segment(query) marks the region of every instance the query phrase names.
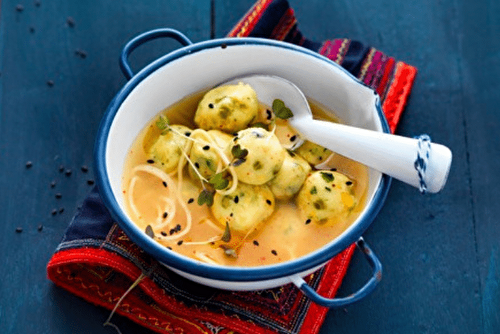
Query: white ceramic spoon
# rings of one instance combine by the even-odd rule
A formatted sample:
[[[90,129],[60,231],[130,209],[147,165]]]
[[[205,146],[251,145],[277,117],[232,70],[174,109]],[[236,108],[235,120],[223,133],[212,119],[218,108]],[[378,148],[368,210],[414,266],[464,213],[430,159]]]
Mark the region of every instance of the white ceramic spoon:
[[[406,183],[421,189],[421,178],[415,166],[419,149],[419,139],[410,138],[324,121],[314,120],[305,96],[297,86],[288,80],[276,76],[260,75],[252,75],[233,79],[223,84],[232,84],[243,82],[250,84],[256,91],[259,99],[262,103],[271,106],[274,99],[281,99],[294,114],[289,120],[289,124],[304,138],[351,159],[359,162]],[[451,164],[452,154],[448,148],[439,144],[431,143],[425,172],[423,176],[427,192],[435,193],[440,191],[445,185]]]

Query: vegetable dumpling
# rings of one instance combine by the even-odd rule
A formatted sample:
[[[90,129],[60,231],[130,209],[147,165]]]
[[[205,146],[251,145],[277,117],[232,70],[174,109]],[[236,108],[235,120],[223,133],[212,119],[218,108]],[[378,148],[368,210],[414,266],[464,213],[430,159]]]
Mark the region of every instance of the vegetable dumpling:
[[[213,143],[221,150],[223,150],[227,147],[233,137],[219,130],[211,130],[207,132],[203,130],[196,130],[190,137],[201,142],[194,142],[189,154],[190,159],[200,175],[207,179],[213,176],[216,172],[221,159],[216,149],[212,145],[207,143],[207,137],[212,139]],[[192,166],[189,166],[189,173],[194,180],[198,178],[194,171]]]
[[[290,198],[296,194],[300,189],[308,174],[311,170],[311,166],[302,158],[290,151],[290,154],[286,154],[284,161],[278,173],[269,183],[271,190],[277,199],[285,200]]]
[[[295,153],[299,154],[302,157],[313,166],[317,165],[325,161],[333,152],[324,147],[312,142],[306,140],[302,145],[295,150]]]
[[[269,132],[262,128],[250,128],[240,131],[234,139],[231,148],[231,153],[234,161],[235,170],[239,180],[248,184],[261,185],[271,180],[279,171],[287,154],[285,149],[281,145],[278,139],[274,134]]]
[[[177,169],[180,159],[183,155],[182,151],[184,150],[188,139],[182,134],[193,131],[184,125],[170,125],[171,130],[166,131],[166,133],[159,136],[149,149],[147,153],[149,159],[154,161],[155,165],[167,173],[173,172]]]
[[[257,94],[251,86],[243,83],[235,85],[226,85],[215,88],[207,92],[199,103],[195,115],[194,122],[201,128],[207,130],[215,129],[224,131],[230,133],[234,133],[247,127],[257,116],[259,109],[259,102],[257,98]]]
[[[235,191],[229,195],[223,195],[216,193],[214,197],[214,202],[211,208],[213,214],[221,226],[225,227],[226,223],[228,223],[231,231],[241,235],[245,235],[258,227],[270,217],[274,210],[275,203],[273,194],[267,186],[257,186],[239,183]]]
[[[298,206],[308,219],[320,224],[339,221],[345,218],[356,205],[356,200],[351,190],[353,183],[348,177],[340,173],[331,171],[313,171],[307,178],[303,186],[297,196],[296,201]]]

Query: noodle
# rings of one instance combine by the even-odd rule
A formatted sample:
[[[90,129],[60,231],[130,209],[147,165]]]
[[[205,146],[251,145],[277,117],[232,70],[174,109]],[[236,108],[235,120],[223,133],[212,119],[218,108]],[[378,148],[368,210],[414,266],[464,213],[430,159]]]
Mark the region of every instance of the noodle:
[[[136,218],[139,218],[140,217],[140,213],[135,204],[133,200],[133,190],[137,181],[138,177],[136,176],[135,176],[131,179],[128,191],[128,200],[131,208]]]
[[[172,185],[171,188],[174,193],[177,200],[185,212],[186,216],[186,226],[180,233],[170,236],[166,237],[154,236],[161,240],[172,240],[177,239],[183,236],[188,233],[191,228],[192,224],[192,218],[191,213],[187,207],[179,191],[174,185],[173,180],[164,172],[160,169],[156,167],[149,165],[137,165],[132,171],[133,173],[140,172],[145,172],[153,175],[159,178],[163,181],[167,183]],[[131,207],[133,204],[133,200],[132,198]]]

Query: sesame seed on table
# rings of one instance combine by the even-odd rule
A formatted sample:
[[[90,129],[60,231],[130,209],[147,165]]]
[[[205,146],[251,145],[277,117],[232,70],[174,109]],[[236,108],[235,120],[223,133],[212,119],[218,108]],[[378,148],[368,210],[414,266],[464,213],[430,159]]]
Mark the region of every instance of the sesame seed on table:
[[[447,185],[439,194],[421,195],[412,187],[393,181],[385,203],[374,222],[362,236],[382,261],[384,277],[373,293],[353,305],[329,311],[319,333],[496,333],[500,327],[500,223],[500,210],[499,137],[496,130],[500,127],[500,95],[496,93],[500,71],[498,64],[500,7],[493,1],[444,0],[411,2],[353,0],[344,2],[321,0],[289,0],[303,35],[317,41],[336,38],[350,38],[372,46],[417,68],[418,72],[410,98],[397,129],[398,135],[413,136],[426,132],[435,141],[447,145],[453,152],[453,162]],[[172,27],[181,31],[195,43],[224,36],[255,1],[251,0],[116,1],[7,0],[0,2],[0,182],[1,224],[0,251],[4,276],[0,285],[0,333],[113,333],[113,329],[102,326],[110,313],[54,286],[47,278],[46,266],[72,218],[96,183],[93,156],[94,141],[102,116],[114,96],[126,83],[117,60],[123,45],[139,33],[158,27]],[[337,296],[347,296],[361,287],[370,275],[369,268],[361,254],[356,251]],[[135,72],[158,57],[180,47],[176,41],[156,41],[135,51],[131,62]],[[123,334],[152,332],[116,314],[112,319]],[[179,233],[180,227],[160,232],[164,236]],[[187,247],[188,240],[180,240],[174,247]],[[255,236],[252,247],[263,248]],[[281,256],[269,247],[269,256]],[[310,219],[302,224],[312,226]]]

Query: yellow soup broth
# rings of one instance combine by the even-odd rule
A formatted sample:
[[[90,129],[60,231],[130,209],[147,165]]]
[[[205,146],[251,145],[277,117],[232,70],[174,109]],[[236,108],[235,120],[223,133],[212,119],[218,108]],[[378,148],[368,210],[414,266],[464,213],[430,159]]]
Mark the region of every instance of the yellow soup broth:
[[[245,235],[231,234],[231,241],[227,242],[227,233],[226,228],[216,221],[209,207],[205,204],[200,205],[196,202],[202,189],[200,180],[193,180],[188,172],[189,162],[178,172],[171,173],[167,182],[152,174],[141,170],[138,166],[151,166],[146,153],[161,132],[156,123],[158,118],[154,118],[142,131],[131,148],[125,163],[122,182],[126,208],[127,212],[133,221],[144,231],[159,221],[169,223],[154,231],[155,239],[164,246],[176,252],[203,262],[233,266],[262,266],[287,261],[307,254],[327,244],[347,229],[358,216],[364,206],[368,182],[368,171],[366,167],[334,153],[326,163],[328,170],[333,169],[347,176],[352,182],[351,190],[357,204],[350,212],[347,219],[326,224],[310,222],[298,208],[294,198],[287,200],[275,200],[273,213],[259,228]],[[198,104],[205,92],[200,92],[184,99],[158,114],[168,116],[170,124],[181,124],[195,130],[193,118]],[[310,101],[311,108],[315,117],[332,121],[338,121],[330,116],[332,113],[318,104]],[[289,141],[294,131],[281,131],[276,131],[280,141]],[[187,223],[188,215],[189,211],[191,226]],[[262,106],[264,116],[267,108]],[[226,241],[220,241],[225,234]],[[173,188],[178,190],[177,196]],[[189,232],[184,232],[189,226]]]

